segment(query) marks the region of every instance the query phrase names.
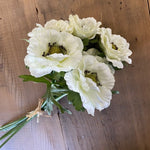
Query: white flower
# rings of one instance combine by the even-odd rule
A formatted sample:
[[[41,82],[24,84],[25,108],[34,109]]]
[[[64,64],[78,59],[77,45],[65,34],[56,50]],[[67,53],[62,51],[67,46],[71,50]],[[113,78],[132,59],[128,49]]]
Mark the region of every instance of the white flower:
[[[82,57],[82,53],[83,45],[81,39],[70,34],[66,32],[59,32],[55,30],[46,29],[44,28],[40,25],[37,26],[39,27],[32,29],[34,30],[27,35],[30,37],[29,41],[29,45],[27,49],[27,53],[28,53],[24,60],[26,65],[29,67],[31,74],[32,75],[36,77],[40,77],[49,73],[52,71],[60,72],[61,71],[69,71],[77,67]]]
[[[119,35],[112,34],[112,33],[111,29],[107,28],[101,28],[100,33],[101,41],[101,45],[103,49],[106,56],[106,59],[110,62],[112,62],[113,66],[120,68],[123,68],[123,64],[122,61],[124,61],[130,64],[132,63],[132,60],[129,58],[128,58],[132,53],[132,52],[129,48],[129,43],[125,40],[127,39],[125,39]]]
[[[69,18],[70,25],[74,28],[73,34],[83,39],[85,38],[89,38],[90,39],[94,38],[97,33],[99,29],[99,27],[101,24],[101,22],[97,22],[93,17],[90,17],[81,19],[77,16],[79,15],[70,15]]]
[[[99,62],[103,62],[103,63],[107,64],[110,69],[113,75],[115,72],[115,71],[112,65],[108,64],[110,63],[105,59],[107,58],[103,58],[99,56],[101,54],[98,50],[94,48],[92,48],[88,49],[85,53],[84,51],[85,56],[86,54],[91,55],[96,57],[96,58]]]
[[[78,69],[75,69],[70,72],[66,73],[64,78],[65,78],[67,84],[69,89],[71,90],[79,93],[83,104],[83,106],[87,111],[89,114],[94,115],[95,108],[101,111],[102,110],[110,105],[110,101],[112,97],[111,89],[113,88],[115,80],[114,81],[114,77],[109,68],[105,63],[98,62],[94,56],[88,55],[84,55],[82,60],[80,64]]]
[[[71,33],[73,32],[73,27],[69,25],[71,24],[67,23],[69,22],[65,20],[66,21],[60,20],[55,20],[53,19],[49,21],[45,24],[44,28],[45,27],[47,29],[52,29],[62,32],[63,31]]]

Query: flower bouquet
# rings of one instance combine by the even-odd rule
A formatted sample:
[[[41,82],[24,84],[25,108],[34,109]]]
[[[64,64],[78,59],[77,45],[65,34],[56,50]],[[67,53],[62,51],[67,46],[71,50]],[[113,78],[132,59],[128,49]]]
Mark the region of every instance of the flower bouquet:
[[[77,111],[86,111],[93,116],[95,109],[102,110],[108,107],[112,98],[112,94],[118,93],[118,91],[112,91],[115,83],[114,74],[115,70],[122,69],[126,63],[131,64],[131,59],[129,57],[132,53],[129,48],[129,44],[124,38],[119,35],[113,34],[110,28],[100,27],[101,22],[98,22],[92,17],[80,19],[77,15],[70,15],[68,20],[50,20],[43,26],[39,24],[29,34],[28,32],[29,39],[26,40],[29,44],[27,48],[27,54],[24,60],[26,66],[32,75],[20,75],[24,82],[29,81],[43,83],[47,85],[47,90],[43,97],[39,100],[38,107],[20,119],[0,127],[0,131],[7,131],[0,139],[1,140],[5,139],[0,148],[27,123],[33,118],[37,116],[37,118],[45,112],[49,115],[51,115],[55,104],[62,113],[66,112],[71,114],[71,112],[60,104],[59,100],[66,96],[69,102],[74,106]]]

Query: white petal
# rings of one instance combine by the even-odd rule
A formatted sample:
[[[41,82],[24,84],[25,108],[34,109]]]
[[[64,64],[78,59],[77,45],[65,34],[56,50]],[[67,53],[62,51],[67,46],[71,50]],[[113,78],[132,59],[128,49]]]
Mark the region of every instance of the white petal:
[[[87,55],[84,55],[78,69],[72,71],[65,74],[65,79],[69,89],[79,93],[80,94],[83,105],[83,106],[87,111],[89,114],[94,115],[95,108],[101,111],[102,110],[110,105],[110,101],[112,97],[111,89],[113,88],[115,80],[114,79],[113,75],[110,70],[108,66],[105,64],[97,61],[96,58],[96,57],[86,54]],[[91,71],[92,72],[96,72],[98,76],[98,78],[101,84],[101,86],[97,86],[97,84],[91,79],[85,76],[85,73],[84,75],[85,70]]]
[[[128,58],[132,53],[132,52],[129,48],[129,43],[125,40],[127,39],[125,39],[119,35],[112,34],[111,29],[107,28],[101,28],[100,31],[101,43],[106,56],[106,59],[110,62],[112,62],[113,66],[120,68],[124,68],[123,67],[122,61],[126,61],[127,63],[131,64],[132,62],[130,58]],[[112,44],[112,43],[117,46],[118,49],[117,50],[113,49]]]
[[[74,36],[69,33],[65,32],[59,32],[55,30],[51,29],[46,29],[41,26],[40,26],[36,28],[28,35],[32,38],[29,39],[29,45],[27,49],[28,54],[25,59],[25,64],[29,67],[31,74],[37,77],[38,76],[42,76],[51,72],[52,71],[60,72],[61,71],[70,71],[71,69],[75,69],[78,65],[82,57],[83,44],[80,38]],[[48,52],[49,48],[49,42],[52,46],[53,43],[57,43],[57,45],[62,46],[66,49],[67,53],[66,55],[59,53],[50,54],[47,56],[42,56],[44,51],[44,53]],[[49,68],[47,70],[47,72],[45,68]]]
[[[71,24],[68,23],[68,21],[59,20],[55,20],[53,19],[49,21],[45,24],[45,28],[48,29],[54,29],[55,30],[63,32],[61,31],[63,31],[71,33],[73,32],[73,27],[69,25]]]
[[[30,66],[29,69],[31,73],[31,75],[35,76],[36,77],[40,77],[49,73],[52,71],[51,68],[53,65],[54,64],[50,64],[48,60],[41,58],[36,57],[28,55],[27,55],[24,60],[25,62],[25,64],[26,66]]]
[[[98,62],[96,58],[96,57],[89,55],[85,55],[84,57],[83,55],[83,60],[85,65],[84,69],[87,70],[89,70],[93,72],[97,72],[98,78],[102,85],[108,88],[108,89],[112,89],[114,85],[115,80],[113,74],[111,72],[110,68],[104,63]]]
[[[70,25],[74,28],[73,34],[83,39],[83,38],[87,38],[91,39],[94,38],[97,33],[99,29],[99,27],[101,24],[101,22],[97,22],[93,17],[90,17],[81,19],[77,16],[79,15],[70,15],[69,17],[69,21]]]

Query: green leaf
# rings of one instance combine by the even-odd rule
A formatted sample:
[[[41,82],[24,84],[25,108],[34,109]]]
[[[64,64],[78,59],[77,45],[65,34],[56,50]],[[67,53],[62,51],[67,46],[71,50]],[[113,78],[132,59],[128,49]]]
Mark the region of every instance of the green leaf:
[[[90,40],[90,43],[95,44],[95,43],[99,43],[100,36],[98,35],[96,35],[95,38]]]
[[[82,40],[83,44],[85,47],[88,46],[89,42],[89,40],[90,39],[86,38]]]
[[[44,76],[45,77],[50,80],[59,80],[59,79],[64,77],[65,73],[66,72],[58,72],[60,73],[53,71],[51,73]]]
[[[68,99],[73,105],[77,111],[84,111],[85,109],[84,110],[83,106],[80,95],[79,94],[79,93],[73,91],[69,91],[68,95]]]
[[[44,111],[46,111],[48,115],[51,115],[51,113],[53,110],[53,103],[47,99],[46,102],[46,106],[44,107]]]
[[[60,73],[53,71],[49,74],[44,76],[46,79],[51,80],[52,83],[56,85],[54,86],[58,86],[60,88],[67,88],[66,81],[64,79],[65,72],[58,72]]]
[[[101,52],[97,55],[103,58],[105,57],[105,56],[104,52]]]
[[[30,81],[43,83],[50,84],[50,82],[46,79],[43,77],[41,77],[37,78],[31,75],[20,75],[19,77],[23,79],[24,82]]]
[[[70,111],[62,106],[60,103],[55,100],[53,96],[51,96],[51,101],[58,107],[61,112],[62,113],[67,112],[68,114],[72,114],[71,111]]]
[[[59,80],[60,78],[64,78],[65,72],[58,72],[60,73],[55,72],[54,75],[54,79]]]
[[[119,94],[119,91],[114,91],[116,90],[112,91],[112,94]]]

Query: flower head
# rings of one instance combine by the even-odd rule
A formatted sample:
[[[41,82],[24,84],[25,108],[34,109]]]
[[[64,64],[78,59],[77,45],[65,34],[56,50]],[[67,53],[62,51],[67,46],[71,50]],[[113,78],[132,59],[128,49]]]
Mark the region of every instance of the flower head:
[[[65,20],[66,21],[62,20],[57,20],[53,19],[49,21],[45,24],[44,28],[45,27],[47,29],[52,29],[62,32],[63,31],[71,33],[73,32],[73,27],[69,25],[71,24],[67,23],[69,22]]]
[[[73,34],[83,39],[85,38],[89,38],[90,39],[94,38],[97,33],[99,29],[99,27],[101,24],[101,22],[97,22],[93,17],[90,17],[81,19],[77,16],[79,15],[70,15],[69,18],[69,22],[71,26],[72,26],[74,30],[73,29]]]
[[[103,58],[99,56],[101,54],[98,50],[94,48],[92,48],[88,49],[85,53],[84,51],[84,55],[90,55],[94,56],[97,60],[97,61],[107,64],[110,69],[113,75],[115,72],[115,71],[112,65],[110,64],[109,63],[106,59],[107,58]]]
[[[83,105],[89,114],[94,115],[95,108],[99,110],[102,110],[110,105],[110,101],[112,97],[111,89],[113,88],[115,80],[114,81],[114,77],[109,68],[106,64],[102,63],[97,61],[95,57],[90,55],[84,55],[78,69],[75,69],[65,74],[65,79],[68,86],[70,90],[77,92],[80,94]]]
[[[52,71],[60,72],[61,71],[70,71],[71,69],[75,69],[78,65],[82,57],[82,52],[83,46],[82,42],[79,38],[72,35],[66,32],[59,32],[55,30],[43,28],[41,25],[37,25],[39,26],[27,35],[30,37],[29,41],[29,45],[27,49],[27,55],[25,58],[25,63],[29,68],[32,76],[39,77],[45,75],[51,72]]]
[[[100,31],[100,37],[102,49],[103,49],[106,56],[107,61],[112,62],[113,66],[120,68],[123,68],[123,64],[122,62],[124,61],[130,64],[132,63],[132,60],[129,58],[128,58],[132,53],[132,52],[129,48],[129,43],[125,40],[127,39],[125,39],[119,35],[112,34],[112,32],[110,28],[101,28]]]

